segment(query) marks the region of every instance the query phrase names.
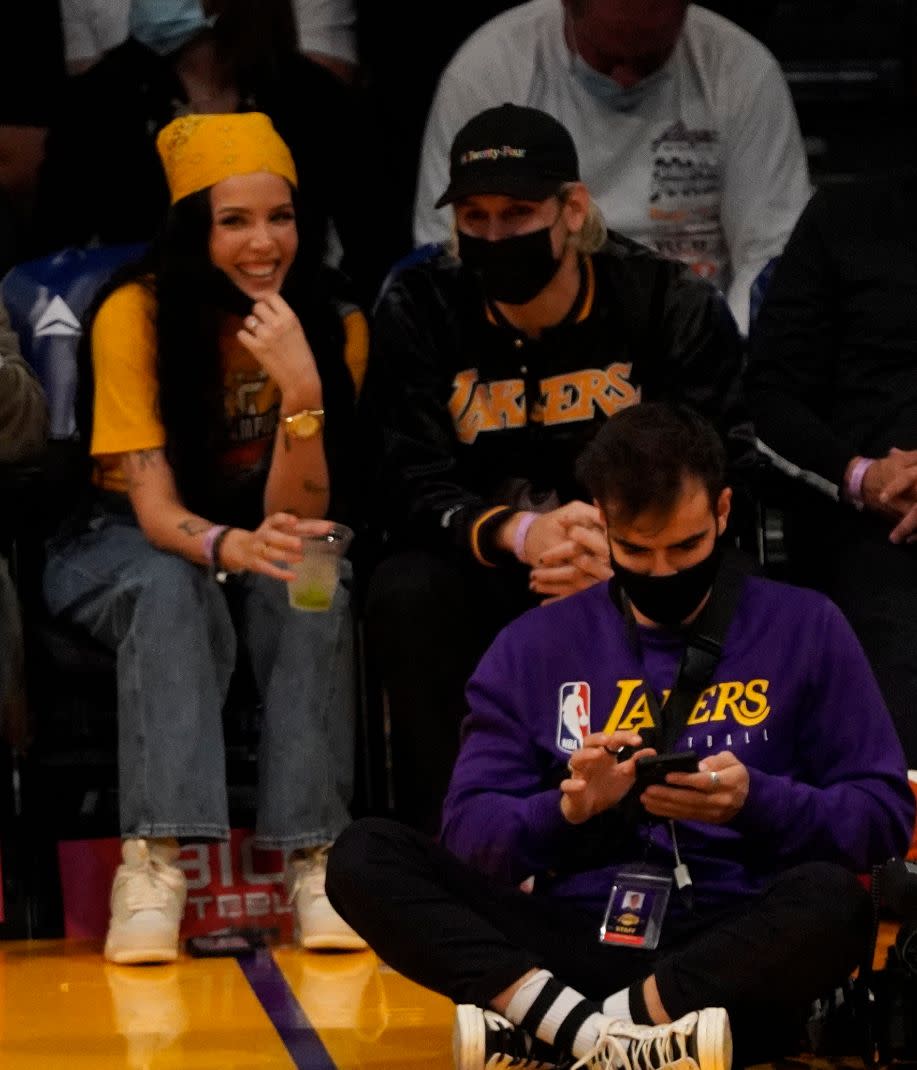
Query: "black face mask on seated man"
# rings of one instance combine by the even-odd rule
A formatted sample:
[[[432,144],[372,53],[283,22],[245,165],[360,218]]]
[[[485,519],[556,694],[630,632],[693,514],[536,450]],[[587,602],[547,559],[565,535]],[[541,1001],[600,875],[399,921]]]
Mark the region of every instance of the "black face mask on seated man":
[[[555,276],[560,266],[560,260],[554,256],[549,226],[532,232],[496,240],[489,240],[458,232],[458,254],[464,265],[479,275],[486,296],[492,300],[514,305],[526,304],[537,296]]]
[[[611,555],[611,566],[614,572],[612,583],[617,585],[641,614],[666,628],[676,629],[698,608],[713,584],[722,559],[722,539],[717,538],[711,553],[700,561],[689,567],[667,575],[657,576],[636,572],[624,567]]]

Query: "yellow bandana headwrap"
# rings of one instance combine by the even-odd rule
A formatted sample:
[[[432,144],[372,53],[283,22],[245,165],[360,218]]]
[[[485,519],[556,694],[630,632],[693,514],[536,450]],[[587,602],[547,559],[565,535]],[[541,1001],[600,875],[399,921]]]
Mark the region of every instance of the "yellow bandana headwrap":
[[[165,171],[172,203],[229,177],[260,172],[269,172],[287,179],[295,188],[298,184],[295,166],[286,143],[280,138],[267,115],[258,112],[231,114],[192,114],[176,118],[160,131],[156,143]]]

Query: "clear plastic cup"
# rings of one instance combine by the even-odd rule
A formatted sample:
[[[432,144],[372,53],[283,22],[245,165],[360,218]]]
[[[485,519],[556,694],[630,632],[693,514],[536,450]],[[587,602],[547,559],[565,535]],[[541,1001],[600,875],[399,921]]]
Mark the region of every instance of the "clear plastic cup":
[[[288,581],[289,605],[295,609],[308,612],[326,612],[331,606],[340,576],[340,563],[353,538],[353,531],[342,524],[336,524],[328,533],[303,537],[303,561],[289,565],[296,574],[294,579]]]

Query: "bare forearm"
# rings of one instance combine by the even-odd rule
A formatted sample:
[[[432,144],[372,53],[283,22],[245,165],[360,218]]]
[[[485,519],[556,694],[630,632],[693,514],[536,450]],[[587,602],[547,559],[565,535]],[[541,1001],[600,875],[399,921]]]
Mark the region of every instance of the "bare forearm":
[[[207,565],[209,561],[204,551],[203,536],[215,523],[194,513],[179,505],[164,508],[153,516],[138,519],[145,534],[152,544],[160,549],[178,554],[198,564]]]
[[[181,502],[175,489],[173,476],[162,448],[136,451],[122,455],[121,462],[129,496],[140,526],[148,540],[159,549],[177,554],[203,566],[208,563],[203,544],[203,535],[213,525],[213,521],[193,513]]]
[[[306,518],[324,518],[327,513],[330,496],[329,475],[321,432],[306,440],[286,436],[281,428],[277,432],[273,458],[265,490],[265,514],[282,511]]]
[[[140,526],[149,541],[160,550],[177,554],[200,565],[210,565],[210,555],[205,551],[204,538],[215,522],[193,512],[184,505],[178,494],[173,473],[161,448],[120,454],[130,499]],[[301,559],[302,535],[323,534],[329,525],[321,520],[299,520],[287,510],[277,510],[265,517],[254,531],[232,526],[222,535],[216,559],[221,568],[231,572],[254,571],[278,580],[290,579],[289,565]]]

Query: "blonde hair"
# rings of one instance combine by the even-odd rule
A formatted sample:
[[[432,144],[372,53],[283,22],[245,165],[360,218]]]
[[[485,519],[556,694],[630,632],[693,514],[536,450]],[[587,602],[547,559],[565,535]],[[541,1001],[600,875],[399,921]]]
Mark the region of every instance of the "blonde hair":
[[[607,240],[607,224],[599,207],[590,196],[585,220],[579,232],[570,234],[567,239],[567,244],[582,254],[591,254],[601,249]],[[458,233],[455,213],[453,212],[450,236],[443,244],[444,253],[458,259]],[[569,191],[579,183],[568,182],[561,185],[555,194],[562,205],[566,202]]]
[[[590,254],[599,251],[607,240],[607,224],[599,207],[590,195],[586,216],[583,225],[579,231],[568,236],[567,243],[582,254]],[[579,183],[565,183],[558,191],[557,195],[563,205],[566,201],[569,191]]]

